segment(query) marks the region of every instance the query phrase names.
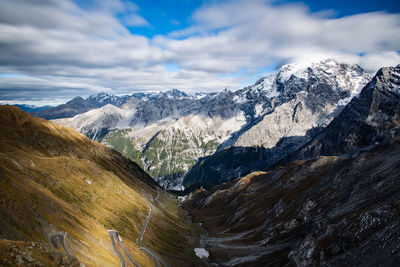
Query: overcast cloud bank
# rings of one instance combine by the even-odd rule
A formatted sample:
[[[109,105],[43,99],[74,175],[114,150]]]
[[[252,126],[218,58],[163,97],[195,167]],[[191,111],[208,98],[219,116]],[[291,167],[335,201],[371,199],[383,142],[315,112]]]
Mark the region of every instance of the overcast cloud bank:
[[[50,1],[11,0],[2,2],[0,12],[0,100],[43,100],[55,98],[70,98],[77,95],[85,96],[102,91],[114,94],[129,94],[136,90],[163,90],[177,88],[188,91],[218,91],[224,88],[237,89],[246,81],[270,65],[279,65],[290,62],[317,60],[332,58],[349,63],[357,63],[371,73],[383,66],[400,64],[400,15],[377,12],[335,18],[331,12],[312,13],[302,4],[275,5],[270,1],[257,0],[253,1],[235,0],[203,5],[191,15],[191,27],[151,38],[130,33],[126,26],[151,27],[151,23],[139,15],[139,8],[132,3],[118,0],[100,1],[94,8],[83,8],[68,0]]]

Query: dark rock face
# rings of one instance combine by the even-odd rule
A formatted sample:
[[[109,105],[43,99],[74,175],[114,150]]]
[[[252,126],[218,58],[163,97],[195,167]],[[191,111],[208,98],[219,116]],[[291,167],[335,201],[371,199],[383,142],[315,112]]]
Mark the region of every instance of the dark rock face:
[[[322,131],[314,138],[294,153],[283,159],[277,164],[286,164],[295,160],[302,159],[308,159],[323,155],[339,155],[347,153],[355,153],[362,148],[382,142],[400,134],[400,64],[396,67],[381,69],[373,79],[362,91],[358,97],[353,99],[337,117]]]
[[[210,156],[199,159],[195,166],[185,175],[183,184],[186,188],[186,192],[190,192],[201,187],[201,186],[209,188],[216,185],[233,180],[233,179],[247,175],[254,171],[265,169],[280,159],[282,155],[286,155],[298,148],[299,144],[307,142],[310,138],[310,136],[295,136],[288,138],[283,138],[278,142],[277,146],[271,149],[266,149],[262,147],[241,147],[233,146],[217,152]]]

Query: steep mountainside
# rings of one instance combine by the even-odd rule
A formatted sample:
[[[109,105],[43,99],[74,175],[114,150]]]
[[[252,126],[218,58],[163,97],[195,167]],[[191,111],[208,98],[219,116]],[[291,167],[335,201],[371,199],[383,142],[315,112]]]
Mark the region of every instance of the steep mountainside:
[[[102,143],[121,151],[140,165],[154,177],[164,177],[158,181],[168,188],[179,187],[182,181],[179,177],[183,175],[188,169],[196,163],[197,158],[212,154],[217,148],[220,143],[228,138],[231,133],[240,129],[241,125],[246,124],[244,115],[227,120],[223,120],[219,117],[215,118],[206,117],[195,115],[190,115],[172,121],[166,120],[151,124],[143,128],[129,128],[122,130],[111,132],[104,137]]]
[[[324,156],[313,160],[295,162],[287,166],[270,169],[265,172],[257,172],[231,182],[216,187],[209,191],[199,190],[184,203],[184,208],[189,211],[195,222],[200,222],[208,231],[208,235],[203,237],[201,243],[210,253],[210,258],[223,266],[397,266],[400,262],[400,234],[398,230],[400,226],[400,140],[397,136],[394,140],[384,142],[354,158]]]
[[[388,68],[382,68],[367,86],[363,90],[360,95],[352,100],[335,120],[325,129],[314,138],[294,153],[279,162],[279,164],[285,164],[294,160],[312,158],[321,155],[338,155],[346,153],[356,152],[361,148],[371,144],[379,143],[384,140],[400,134],[400,64],[396,67]]]
[[[11,262],[31,259],[45,265],[51,262],[57,264],[59,256],[49,249],[50,238],[60,232],[67,233],[66,242],[73,256],[88,266],[116,266],[120,264],[120,260],[114,251],[107,230],[115,230],[119,232],[125,246],[134,260],[141,266],[153,266],[153,260],[144,251],[139,249],[142,245],[136,241],[148,217],[152,214],[143,237],[142,242],[165,262],[173,266],[181,266],[188,262],[195,264],[198,260],[193,251],[199,231],[189,224],[174,200],[159,188],[152,178],[134,163],[115,151],[63,126],[30,116],[15,107],[1,105],[0,110],[0,196],[0,235],[3,257]],[[65,264],[69,261],[73,264],[73,259],[66,258]],[[19,241],[14,243],[6,240]]]
[[[81,119],[93,116],[92,114],[82,114],[70,119],[58,121],[74,128],[121,152],[135,161],[169,188],[181,185],[183,175],[193,166],[200,157],[205,157],[229,147],[237,147],[233,154],[254,157],[253,151],[265,151],[267,160],[257,165],[263,168],[302,145],[312,137],[316,130],[327,125],[353,96],[358,94],[361,88],[372,78],[356,65],[339,64],[331,59],[317,63],[284,65],[280,70],[261,79],[252,86],[233,92],[226,90],[216,94],[189,95],[175,89],[162,93],[138,93],[130,96],[138,101],[134,105],[123,108],[131,112],[126,116],[120,116],[120,111],[101,117],[95,122],[89,119]],[[254,170],[253,165],[242,168],[228,166],[212,160],[206,163],[218,174],[214,181],[225,181]],[[209,176],[206,170],[197,170],[201,163],[196,166],[196,175],[199,180],[191,175],[185,181],[186,187],[202,181]],[[112,123],[102,123],[112,118]]]
[[[313,140],[293,154],[293,159],[304,156],[308,160],[298,160],[287,165],[272,167],[263,172],[256,172],[249,175],[215,187],[208,191],[201,189],[192,194],[184,203],[184,208],[189,211],[195,222],[201,222],[208,231],[208,236],[203,237],[202,244],[210,251],[212,259],[223,266],[280,266],[284,265],[311,266],[392,266],[400,264],[400,235],[398,231],[400,224],[400,133],[399,128],[400,66],[393,68],[383,68],[363,90],[358,98],[353,99],[337,118]]]

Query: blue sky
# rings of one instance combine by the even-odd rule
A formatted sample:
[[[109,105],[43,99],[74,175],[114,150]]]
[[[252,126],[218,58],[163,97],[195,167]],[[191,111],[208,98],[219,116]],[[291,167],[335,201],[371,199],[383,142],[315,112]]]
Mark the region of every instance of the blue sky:
[[[142,0],[130,1],[138,7],[138,13],[149,22],[149,26],[139,27],[135,27],[126,26],[132,34],[138,34],[146,36],[150,38],[160,34],[163,35],[173,31],[183,29],[190,26],[190,18],[192,13],[203,5],[211,4],[214,2],[225,2],[223,1],[180,0],[160,0],[156,1]],[[400,13],[400,5],[395,0],[353,1],[344,0],[330,1],[323,1],[319,0],[305,1],[277,0],[272,4],[277,5],[293,4],[293,3],[305,5],[312,12],[331,11],[333,17],[340,17],[362,13],[378,11],[382,11],[390,13]],[[96,6],[95,1],[85,0],[77,0],[76,3],[86,8],[92,8]]]
[[[203,91],[208,92],[219,91],[225,88],[236,90],[251,84],[267,72],[273,71],[283,64],[302,61],[318,61],[329,57],[345,63],[358,64],[372,73],[382,66],[400,64],[400,5],[395,1],[342,1],[234,0],[217,1],[179,0],[150,1],[143,0],[40,0],[36,1],[18,0],[2,0],[0,12],[0,102],[14,102],[36,104],[58,104],[76,96],[86,96],[103,91],[113,94],[129,94],[136,91],[180,89],[189,92]]]

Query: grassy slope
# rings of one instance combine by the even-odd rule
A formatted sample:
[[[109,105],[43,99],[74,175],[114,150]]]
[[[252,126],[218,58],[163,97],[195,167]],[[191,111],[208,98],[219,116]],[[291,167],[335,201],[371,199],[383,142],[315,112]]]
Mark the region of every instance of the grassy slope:
[[[142,197],[142,189],[155,196],[156,186],[153,180],[135,164],[117,152],[98,143],[92,142],[82,135],[69,129],[44,120],[31,117],[16,108],[8,107],[0,107],[0,177],[0,238],[12,240],[34,241],[49,243],[49,235],[59,231],[68,232],[67,241],[74,256],[89,266],[115,266],[119,264],[119,260],[112,249],[107,230],[112,229],[118,230],[135,260],[142,266],[153,266],[152,260],[138,249],[136,239],[149,212],[149,208]],[[162,213],[156,212],[144,236],[144,242],[157,253],[165,257],[166,262],[180,265],[188,261],[196,260],[191,251],[187,251],[199,235],[183,216],[175,201],[169,197],[162,196],[163,205],[169,207],[171,211],[159,207]],[[177,246],[159,242],[159,236],[174,236],[184,247]],[[169,251],[175,251],[170,256]]]

